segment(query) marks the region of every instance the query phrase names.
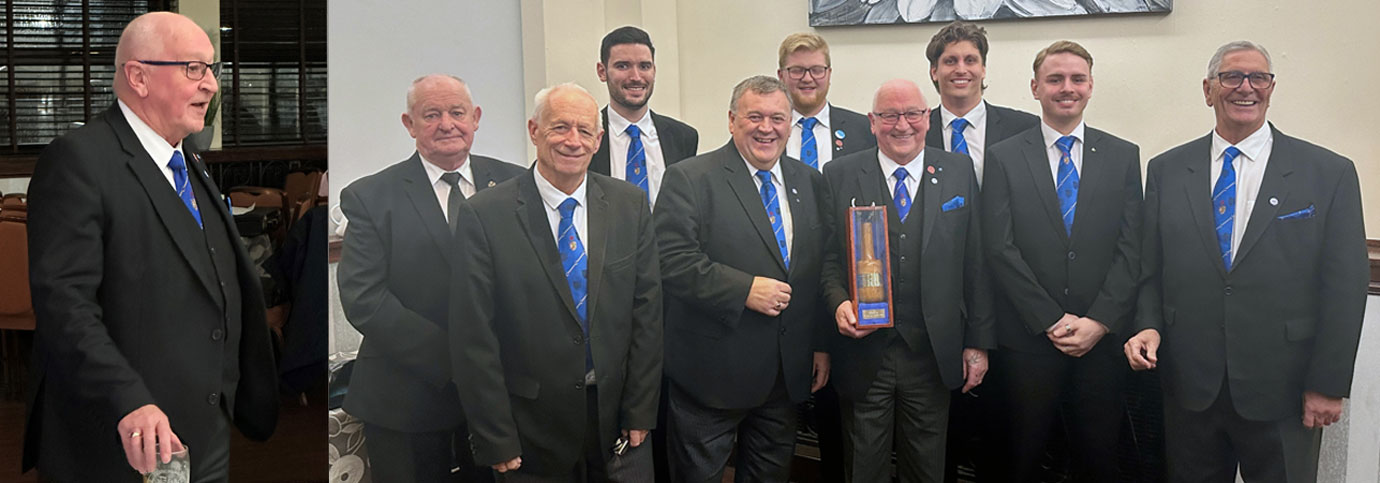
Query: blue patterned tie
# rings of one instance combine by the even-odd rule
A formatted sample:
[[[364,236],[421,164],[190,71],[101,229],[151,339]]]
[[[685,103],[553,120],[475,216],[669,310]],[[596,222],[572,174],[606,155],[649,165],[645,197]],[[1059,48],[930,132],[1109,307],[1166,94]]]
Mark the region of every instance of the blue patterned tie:
[[[1071,235],[1071,228],[1074,221],[1080,177],[1071,157],[1071,149],[1075,141],[1074,136],[1064,136],[1055,141],[1060,153],[1060,157],[1057,172],[1058,181],[1056,185],[1056,191],[1060,205],[1063,223],[1066,230],[1066,235]]]
[[[966,140],[964,136],[964,132],[969,123],[965,119],[960,117],[951,121],[951,153],[970,154]]]
[[[771,179],[771,171],[759,170],[755,175],[763,182],[759,192],[763,202],[785,266],[789,269],[790,259],[786,242],[783,222],[777,193]]]
[[[802,126],[801,145],[801,156],[800,160],[812,168],[817,170],[819,169],[817,143],[813,129],[818,124],[818,120],[813,117],[802,118],[799,122]]]
[[[173,175],[173,180],[178,195],[184,204],[189,210],[199,226],[204,228],[199,210],[195,203],[194,194],[191,187],[185,160],[181,151],[174,151],[173,155],[168,165],[172,169]]]
[[[636,125],[629,125],[626,131],[630,138],[627,156],[626,173],[626,181],[640,188],[647,195],[650,202],[646,156],[643,144],[640,138],[641,134],[640,128]]]
[[[1230,271],[1232,266],[1232,240],[1233,235],[1236,193],[1236,172],[1233,165],[1234,159],[1241,154],[1240,150],[1234,146],[1230,146],[1225,150],[1222,170],[1213,188],[1213,211],[1217,237],[1225,269]]]
[[[897,208],[900,220],[904,222],[911,208],[911,197],[905,181],[908,176],[907,170],[903,167],[898,167],[893,174],[897,179],[894,190],[893,200]]]
[[[594,368],[588,342],[589,330],[587,311],[587,261],[586,252],[574,224],[573,215],[578,202],[572,198],[567,198],[558,207],[561,216],[558,229],[557,243],[564,271],[579,318],[579,322],[586,341],[586,370]]]

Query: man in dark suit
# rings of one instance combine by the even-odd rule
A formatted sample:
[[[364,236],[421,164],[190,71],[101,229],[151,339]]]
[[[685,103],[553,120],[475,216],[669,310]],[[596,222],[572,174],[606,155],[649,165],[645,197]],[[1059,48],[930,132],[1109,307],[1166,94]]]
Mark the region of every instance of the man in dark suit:
[[[491,479],[489,469],[476,470],[469,453],[463,412],[450,372],[447,322],[454,233],[462,200],[524,171],[518,166],[470,153],[481,114],[464,81],[448,75],[432,74],[412,82],[401,122],[415,140],[416,150],[410,158],[350,184],[341,193],[341,207],[349,223],[337,275],[343,309],[351,324],[364,335],[343,409],[363,421],[373,475],[391,481],[448,481],[457,462],[467,481]],[[458,437],[460,450],[452,449]]]
[[[986,350],[995,347],[990,300],[981,255],[977,183],[968,157],[925,147],[923,138],[929,119],[923,95],[913,81],[893,80],[878,89],[869,119],[879,147],[839,158],[824,170],[834,197],[835,240],[825,264],[825,307],[833,307],[839,338],[832,343],[833,384],[842,397],[846,432],[851,441],[849,482],[887,482],[894,443],[900,482],[936,482],[944,479],[946,434],[951,389],[966,392],[981,383],[987,369]],[[887,206],[887,230],[894,330],[859,326],[851,295],[850,206]]]
[[[1169,481],[1231,482],[1238,468],[1246,481],[1315,482],[1322,427],[1337,421],[1349,395],[1366,300],[1367,258],[1358,178],[1352,161],[1308,142],[1285,135],[1265,121],[1275,83],[1268,51],[1253,42],[1239,41],[1222,45],[1211,59],[1203,86],[1206,103],[1216,111],[1216,127],[1210,134],[1163,153],[1149,162],[1145,201],[1144,278],[1134,327],[1141,330],[1123,348],[1134,370],[1162,368]]]
[[[982,98],[986,88],[985,67],[989,46],[985,29],[972,23],[956,21],[939,30],[930,40],[925,52],[930,65],[930,78],[940,95],[940,105],[931,110],[926,146],[971,157],[979,188],[983,185],[985,153],[995,144],[1038,125],[1039,118],[1029,113],[988,103]],[[995,483],[994,474],[1004,463],[991,448],[1001,446],[1007,439],[1007,432],[1001,423],[1003,417],[1001,373],[992,373],[981,392],[983,396],[955,394],[950,409],[946,471],[945,482],[956,482],[959,464],[971,466],[978,481]],[[1009,302],[1000,293],[1000,287],[992,283],[993,302],[1010,312]],[[989,359],[997,359],[1003,355],[994,350]]]
[[[651,458],[642,443],[655,422],[662,363],[662,297],[653,224],[645,193],[630,184],[586,171],[600,140],[598,108],[592,96],[575,84],[565,84],[538,92],[528,132],[538,151],[534,169],[471,199],[461,207],[450,336],[454,374],[469,424],[476,462],[506,474],[503,481],[604,482],[615,463],[623,467],[626,458]],[[649,481],[649,474],[623,475],[620,481]],[[619,456],[609,453],[615,442],[629,447]]]
[[[1069,437],[1075,481],[1104,482],[1119,480],[1116,451],[1123,417],[1121,387],[1128,371],[1119,362],[1118,343],[1125,338],[1134,307],[1139,266],[1139,210],[1142,203],[1138,146],[1085,125],[1082,115],[1093,90],[1092,56],[1074,42],[1057,41],[1037,54],[1031,89],[1043,108],[1041,125],[993,146],[988,155],[987,185],[983,188],[983,233],[993,274],[1012,304],[998,307],[998,342],[1005,352],[995,363],[1007,387],[1010,440],[1005,481],[1037,481],[1051,432],[1059,420],[1061,400],[1071,401],[1062,417]]]
[[[670,379],[668,399],[668,442],[674,482],[719,482],[736,439],[736,477],[738,481],[785,482],[789,476],[796,424],[795,406],[828,380],[828,355],[822,348],[828,332],[819,303],[821,266],[830,223],[827,185],[819,172],[783,154],[789,131],[790,107],[785,85],[771,77],[755,76],[742,81],[734,88],[729,111],[731,142],[723,147],[669,168],[656,218],[664,287],[667,293],[666,328],[667,332],[666,375]]]
[[[190,447],[192,481],[223,481],[228,478],[231,425],[252,439],[267,439],[277,422],[277,381],[259,277],[239,240],[237,229],[222,197],[196,155],[182,151],[181,139],[202,129],[205,110],[218,88],[213,46],[201,28],[184,16],[162,12],[142,15],[126,26],[116,50],[115,106],[53,142],[42,152],[29,188],[29,236],[30,280],[37,324],[25,439],[24,471],[38,465],[44,481],[134,481],[184,446]]]
[[[601,112],[604,136],[591,162],[590,171],[630,182],[646,192],[651,203],[655,204],[666,167],[697,154],[698,134],[694,128],[678,120],[650,111],[648,104],[654,88],[656,71],[655,50],[647,33],[637,27],[623,26],[610,32],[602,40],[600,61],[596,66],[598,77],[607,85],[610,102]]]

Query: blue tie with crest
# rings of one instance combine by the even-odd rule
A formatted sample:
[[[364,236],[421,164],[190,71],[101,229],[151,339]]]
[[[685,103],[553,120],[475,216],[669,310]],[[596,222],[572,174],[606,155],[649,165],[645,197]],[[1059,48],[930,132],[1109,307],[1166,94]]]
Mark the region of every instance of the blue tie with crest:
[[[557,243],[564,271],[579,318],[579,322],[585,338],[586,370],[593,369],[592,355],[588,341],[590,333],[587,312],[587,260],[585,248],[580,240],[573,218],[574,211],[578,202],[572,198],[567,198],[557,207],[561,216],[558,227]]]
[[[964,118],[956,118],[950,123],[952,132],[951,137],[951,148],[950,152],[964,154],[970,154],[964,133],[966,128],[969,124]]]
[[[1076,138],[1072,136],[1064,136],[1055,141],[1060,153],[1060,157],[1057,172],[1058,181],[1056,185],[1056,191],[1060,205],[1062,219],[1067,235],[1071,235],[1071,228],[1074,222],[1079,184],[1079,174],[1071,158],[1071,150]]]
[[[627,156],[626,173],[626,180],[641,189],[647,195],[650,202],[646,156],[643,144],[640,138],[641,134],[640,128],[636,125],[629,125],[626,131],[630,139]]]
[[[783,222],[777,193],[771,179],[771,171],[760,170],[755,174],[762,182],[760,195],[763,202],[785,266],[789,269],[790,259],[786,242]]]
[[[903,167],[899,167],[894,171],[894,175],[897,179],[894,190],[893,200],[897,208],[899,219],[904,223],[911,207],[911,197],[905,181],[908,176],[907,170]]]
[[[1213,212],[1216,229],[1215,229],[1225,269],[1230,271],[1232,266],[1232,247],[1236,194],[1236,172],[1233,165],[1235,160],[1241,153],[1234,145],[1225,149],[1222,169],[1213,189]]]
[[[819,170],[817,143],[813,129],[818,124],[818,120],[812,116],[807,118],[803,118],[798,122],[802,125],[801,141],[801,156],[800,160],[815,170]]]
[[[204,228],[201,215],[195,201],[185,160],[181,151],[174,151],[173,156],[167,165],[172,169],[173,175],[173,180],[179,197],[195,219],[199,227]]]

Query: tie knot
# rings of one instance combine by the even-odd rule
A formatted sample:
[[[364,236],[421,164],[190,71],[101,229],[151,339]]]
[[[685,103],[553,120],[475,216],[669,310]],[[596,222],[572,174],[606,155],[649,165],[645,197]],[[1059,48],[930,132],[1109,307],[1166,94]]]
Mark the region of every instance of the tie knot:
[[[898,167],[893,174],[898,181],[904,181],[908,176],[908,171],[903,167]]]
[[[802,118],[799,122],[805,130],[811,130],[820,122],[814,117],[805,117],[807,118]]]
[[[755,175],[765,184],[771,184],[771,172],[766,170],[758,170]]]
[[[970,123],[965,119],[960,117],[952,120],[950,124],[953,131],[958,132],[963,132]]]
[[[446,172],[441,175],[440,179],[452,187],[457,187],[462,176],[457,172]]]
[[[175,151],[167,165],[175,171],[185,171],[186,169],[185,159],[181,151]]]
[[[641,131],[639,127],[634,124],[630,124],[625,131],[631,138],[639,138],[641,135]]]
[[[1234,146],[1229,146],[1224,153],[1224,164],[1229,165],[1233,163],[1235,158],[1242,154],[1238,148]]]
[[[562,217],[569,217],[573,215],[573,212],[578,203],[574,198],[567,198],[557,207]]]
[[[1074,143],[1076,139],[1074,136],[1069,135],[1060,137],[1055,143],[1062,152],[1066,154],[1070,154]]]

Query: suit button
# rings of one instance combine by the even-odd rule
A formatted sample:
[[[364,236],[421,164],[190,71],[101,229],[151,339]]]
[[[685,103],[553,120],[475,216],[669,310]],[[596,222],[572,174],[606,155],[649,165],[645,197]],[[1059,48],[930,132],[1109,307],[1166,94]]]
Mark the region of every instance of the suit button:
[[[216,251],[215,248],[211,248],[209,249],[210,253],[214,255]]]
[[[219,283],[220,287],[224,288],[226,285],[224,281],[220,281]]]
[[[583,390],[585,386],[583,382],[580,382],[575,384],[575,389],[578,390]]]
[[[899,260],[902,262],[903,262],[907,259],[906,258],[903,254],[903,256],[900,256]]]
[[[209,405],[217,405],[219,401],[220,395],[217,393],[212,393],[207,396],[207,401]]]
[[[781,327],[779,332],[784,335],[785,334],[787,333],[787,328],[785,327]]]
[[[907,239],[907,235],[906,234],[902,234],[899,236],[900,240],[905,240]]]
[[[215,329],[211,334],[211,340],[217,341],[221,340],[224,336],[224,331],[221,329]]]
[[[579,336],[576,336],[572,338],[572,340],[573,344],[578,345],[582,345],[583,343],[583,338]]]
[[[1232,295],[1233,291],[1231,286],[1226,286],[1224,289],[1224,293],[1227,297],[1228,296]]]
[[[1067,255],[1068,259],[1071,260],[1075,260],[1076,258],[1076,253],[1073,251],[1069,251]]]
[[[1063,290],[1063,294],[1065,295],[1069,295],[1070,291],[1066,286]]]

